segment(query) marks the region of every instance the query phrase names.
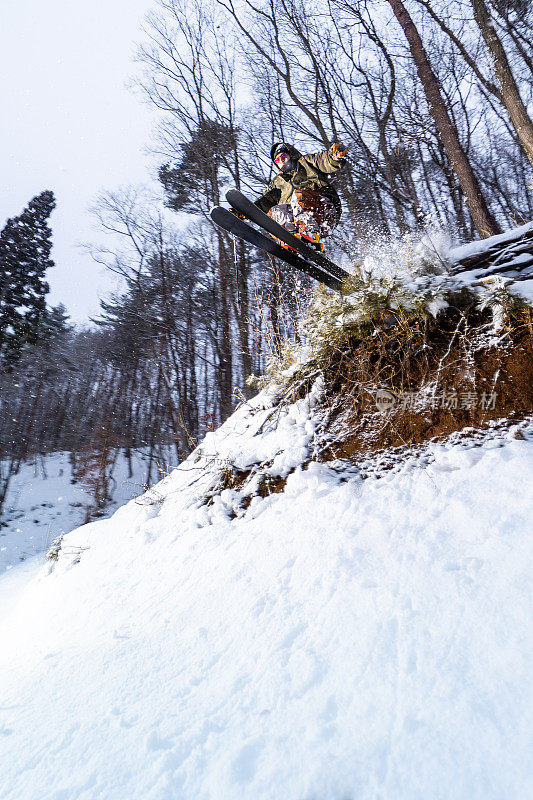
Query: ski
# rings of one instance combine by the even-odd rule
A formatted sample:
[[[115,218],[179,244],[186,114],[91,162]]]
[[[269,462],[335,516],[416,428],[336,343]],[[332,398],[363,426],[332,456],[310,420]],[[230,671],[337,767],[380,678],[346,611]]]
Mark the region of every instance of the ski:
[[[250,220],[298,252],[303,258],[316,264],[323,270],[330,273],[340,281],[344,281],[349,277],[349,273],[337,265],[327,257],[315,250],[304,241],[296,237],[262,211],[242,193],[238,190],[232,189],[226,193],[226,198],[231,206],[243,214]]]
[[[248,222],[240,219],[226,209],[220,206],[215,206],[210,213],[211,219],[221,228],[254,246],[268,253],[295,268],[306,273],[316,280],[335,290],[340,290],[342,282],[337,278],[293,252],[286,250],[273,239],[252,227]]]

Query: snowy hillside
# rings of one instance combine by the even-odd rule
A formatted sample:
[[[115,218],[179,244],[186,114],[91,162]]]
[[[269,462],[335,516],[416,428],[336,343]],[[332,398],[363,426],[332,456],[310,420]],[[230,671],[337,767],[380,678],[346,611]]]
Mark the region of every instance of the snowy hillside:
[[[18,473],[11,478],[2,516],[0,530],[0,577],[18,563],[43,554],[57,537],[77,527],[86,519],[87,509],[94,505],[94,501],[82,479],[73,480],[71,461],[67,452],[58,452],[35,458],[22,464]],[[113,501],[108,503],[105,512],[107,516],[119,506],[141,493],[146,476],[146,460],[138,452],[132,452],[132,475],[130,479],[127,461],[122,454],[118,454],[112,474]]]
[[[4,800],[233,800],[369,800],[516,800],[528,797],[531,785],[531,574],[533,498],[533,425],[529,422],[428,445],[390,470],[365,477],[340,462],[315,462],[322,384],[317,380],[309,396],[282,407],[278,391],[270,388],[242,407],[185,462],[139,502],[131,501],[111,518],[84,526],[66,536],[57,557],[12,603],[11,613],[1,622],[0,795]]]

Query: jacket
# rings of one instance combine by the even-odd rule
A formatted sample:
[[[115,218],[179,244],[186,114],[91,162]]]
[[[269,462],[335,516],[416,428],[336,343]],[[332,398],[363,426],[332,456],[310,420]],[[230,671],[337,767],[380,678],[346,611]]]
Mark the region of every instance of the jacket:
[[[308,189],[315,191],[327,198],[334,204],[338,223],[342,210],[340,198],[335,188],[330,182],[329,176],[341,169],[344,160],[334,158],[328,150],[312,154],[303,155],[295,148],[289,145],[285,150],[295,163],[295,167],[291,172],[285,173],[280,171],[269,184],[265,193],[254,202],[266,214],[274,205],[290,203],[292,195],[295,190]],[[275,143],[271,152],[272,157],[279,143]]]

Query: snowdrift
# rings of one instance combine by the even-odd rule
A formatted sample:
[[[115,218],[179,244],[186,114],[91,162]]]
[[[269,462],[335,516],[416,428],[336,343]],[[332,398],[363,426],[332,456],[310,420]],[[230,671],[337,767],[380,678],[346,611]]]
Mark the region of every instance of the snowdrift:
[[[531,785],[531,694],[530,575],[533,504],[533,423],[490,428],[481,436],[428,444],[423,452],[406,458],[392,469],[366,477],[354,466],[314,461],[322,418],[323,382],[317,379],[307,397],[283,404],[282,391],[271,387],[243,406],[188,459],[147,494],[123,507],[112,518],[83,526],[65,537],[41,577],[30,585],[1,624],[1,797],[5,800],[236,800],[355,800],[361,798],[456,800],[513,800],[526,797]]]

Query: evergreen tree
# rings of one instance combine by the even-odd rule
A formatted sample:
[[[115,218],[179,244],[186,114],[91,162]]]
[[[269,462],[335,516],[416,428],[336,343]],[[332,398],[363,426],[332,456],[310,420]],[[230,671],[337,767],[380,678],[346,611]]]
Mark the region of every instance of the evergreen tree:
[[[159,178],[166,192],[166,205],[173,210],[197,213],[200,209],[201,197],[207,197],[209,206],[219,201],[216,189],[220,182],[220,171],[235,146],[234,136],[228,127],[218,122],[205,119],[193,133],[191,139],[180,144],[180,156],[176,161],[162,165],[159,170]]]
[[[25,345],[36,342],[42,330],[46,311],[45,297],[50,288],[44,279],[45,271],[55,264],[50,257],[52,243],[51,238],[52,232],[47,221],[55,206],[54,194],[50,191],[44,191],[39,195],[33,198],[20,216],[8,220],[0,235],[0,368],[4,369],[18,359]]]
[[[39,341],[44,341],[48,339],[57,337],[61,335],[71,333],[74,329],[74,325],[69,323],[69,315],[63,303],[59,303],[58,305],[46,310],[46,314],[41,319],[41,325],[38,334]]]

